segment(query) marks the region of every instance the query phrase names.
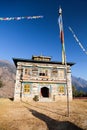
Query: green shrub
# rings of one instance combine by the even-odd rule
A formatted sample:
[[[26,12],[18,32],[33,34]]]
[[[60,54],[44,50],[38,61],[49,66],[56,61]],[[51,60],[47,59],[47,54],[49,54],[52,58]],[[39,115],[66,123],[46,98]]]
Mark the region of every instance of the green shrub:
[[[37,95],[35,95],[33,99],[35,101],[39,101],[39,96]]]
[[[0,88],[4,86],[2,85],[4,85],[2,81],[0,79]]]

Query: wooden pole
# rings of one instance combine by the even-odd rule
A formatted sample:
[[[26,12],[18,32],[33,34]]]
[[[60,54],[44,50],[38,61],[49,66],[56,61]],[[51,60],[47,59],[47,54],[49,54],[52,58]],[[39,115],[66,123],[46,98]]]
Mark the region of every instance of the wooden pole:
[[[68,85],[67,73],[68,73],[67,67],[66,56],[65,50],[64,39],[63,25],[62,16],[62,10],[60,6],[59,11],[59,20],[58,18],[60,31],[60,36],[62,47],[62,64],[65,65],[66,73],[66,88],[67,92],[66,90],[67,94],[67,115],[69,118],[69,98]]]
[[[65,68],[66,68],[66,90],[67,90],[67,116],[69,117],[69,91],[68,91],[68,79],[67,79],[67,73],[68,73],[68,70],[67,70],[67,63],[66,63],[66,58],[65,58]],[[66,57],[66,56],[65,56]]]

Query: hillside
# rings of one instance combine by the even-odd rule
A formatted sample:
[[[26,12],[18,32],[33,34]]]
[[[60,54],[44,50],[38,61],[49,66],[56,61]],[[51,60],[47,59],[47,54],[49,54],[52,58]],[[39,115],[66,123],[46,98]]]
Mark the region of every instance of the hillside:
[[[0,77],[3,82],[4,86],[1,88],[0,89],[0,97],[7,97],[12,98],[13,97],[14,89],[15,79],[15,75],[16,69],[14,65],[8,61],[4,60],[0,60]]]
[[[80,78],[72,76],[72,83],[76,88],[78,91],[83,90],[81,91],[87,92],[87,80],[85,80],[79,77]]]
[[[14,65],[8,61],[4,60],[0,60],[0,77],[4,84],[5,85],[1,88],[0,89],[0,97],[5,97],[12,98],[14,93],[15,79],[16,69]],[[87,92],[87,81],[81,78],[79,78],[72,76],[72,84],[78,89],[76,90],[81,90]]]

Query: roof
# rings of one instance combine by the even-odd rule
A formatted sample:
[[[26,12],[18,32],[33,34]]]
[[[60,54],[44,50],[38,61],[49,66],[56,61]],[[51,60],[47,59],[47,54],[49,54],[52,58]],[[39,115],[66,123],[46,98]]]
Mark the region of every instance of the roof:
[[[26,62],[33,63],[37,63],[50,64],[61,64],[62,66],[62,62],[54,61],[41,61],[29,59],[16,58],[13,58],[14,63],[17,68],[17,62]],[[76,63],[70,62],[66,62],[68,63],[66,64],[71,66],[75,64]]]
[[[44,55],[37,56],[33,55],[32,58],[32,60],[35,60],[37,58],[41,58],[39,59],[45,60],[46,59],[51,60],[51,57],[47,56],[42,56]]]

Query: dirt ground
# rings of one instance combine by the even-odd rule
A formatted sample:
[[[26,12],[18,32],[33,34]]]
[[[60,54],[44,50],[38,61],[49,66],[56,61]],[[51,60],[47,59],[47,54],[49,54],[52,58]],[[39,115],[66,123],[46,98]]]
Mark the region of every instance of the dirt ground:
[[[72,101],[70,104],[69,111],[70,109],[69,116],[68,118],[67,114],[67,106],[65,102],[45,102],[47,103],[41,102],[15,102],[8,99],[2,99],[1,97],[0,102],[0,130],[87,130],[87,99],[81,100],[77,99]]]

